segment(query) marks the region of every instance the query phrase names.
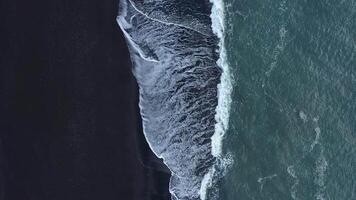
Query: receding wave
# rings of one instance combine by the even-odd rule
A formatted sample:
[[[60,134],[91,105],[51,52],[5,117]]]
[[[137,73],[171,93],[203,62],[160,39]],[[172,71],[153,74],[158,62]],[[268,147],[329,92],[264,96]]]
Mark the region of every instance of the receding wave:
[[[207,191],[217,178],[230,159],[221,159],[221,140],[227,125],[229,101],[230,82],[222,79],[227,78],[223,60],[221,58],[223,51],[220,32],[215,29],[218,24],[210,19],[212,4],[208,0],[186,1],[188,0],[144,1],[121,0],[117,20],[128,42],[133,66],[133,71],[139,85],[140,97],[139,104],[143,122],[144,134],[153,152],[164,161],[172,173],[169,187],[173,200],[193,200],[204,199],[208,196]],[[217,7],[214,3],[213,14],[220,14],[214,11]],[[220,97],[227,94],[228,98]]]

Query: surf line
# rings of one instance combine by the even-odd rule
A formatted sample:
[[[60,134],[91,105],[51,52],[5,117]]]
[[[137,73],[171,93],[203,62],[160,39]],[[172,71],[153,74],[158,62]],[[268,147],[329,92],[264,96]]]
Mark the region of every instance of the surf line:
[[[228,128],[229,122],[230,110],[232,99],[231,100],[232,88],[232,79],[228,64],[226,51],[225,44],[225,6],[223,0],[210,0],[210,3],[212,3],[211,18],[212,22],[211,26],[214,34],[218,37],[219,41],[219,50],[219,58],[217,61],[217,65],[222,69],[222,73],[220,78],[220,82],[217,87],[218,87],[218,104],[216,108],[215,121],[216,121],[214,134],[211,138],[212,151],[211,152],[214,157],[217,158],[217,162],[211,168],[207,174],[205,174],[203,179],[199,193],[201,200],[207,200],[207,190],[214,186],[214,182],[215,182],[219,175],[223,177],[226,172],[219,172],[218,169],[226,171],[226,168],[231,165],[233,161],[231,156],[227,156],[225,159],[222,154],[222,148],[224,136]]]

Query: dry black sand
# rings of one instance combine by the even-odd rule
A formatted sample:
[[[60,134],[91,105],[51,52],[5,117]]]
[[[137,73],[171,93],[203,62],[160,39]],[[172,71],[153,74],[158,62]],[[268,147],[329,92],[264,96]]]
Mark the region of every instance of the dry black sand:
[[[169,172],[152,153],[144,140],[137,103],[137,86],[132,74],[127,47],[115,20],[117,13],[118,2],[114,0],[103,1],[85,0],[1,0],[0,5],[0,156],[0,200],[164,200],[169,199],[168,188]]]

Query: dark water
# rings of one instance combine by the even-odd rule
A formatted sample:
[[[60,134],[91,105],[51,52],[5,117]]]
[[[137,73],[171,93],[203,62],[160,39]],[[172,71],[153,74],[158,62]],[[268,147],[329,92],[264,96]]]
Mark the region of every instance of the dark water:
[[[222,190],[220,199],[226,200],[269,199],[277,200],[294,199],[328,199],[347,200],[356,199],[356,20],[356,0],[337,1],[327,0],[322,1],[306,0],[302,1],[282,0],[225,0],[226,22],[226,47],[231,70],[234,77],[234,87],[229,129],[225,141],[225,151],[233,154],[235,163],[221,185]]]

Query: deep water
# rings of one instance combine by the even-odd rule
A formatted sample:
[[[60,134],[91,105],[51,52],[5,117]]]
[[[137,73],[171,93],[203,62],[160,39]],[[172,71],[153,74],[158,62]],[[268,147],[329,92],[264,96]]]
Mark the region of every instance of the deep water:
[[[221,190],[220,199],[225,200],[271,199],[276,200],[298,199],[302,200],[319,199],[328,199],[347,200],[356,199],[356,40],[356,1],[352,0],[339,1],[327,0],[322,1],[306,0],[302,1],[288,0],[225,0],[226,24],[226,46],[230,71],[234,78],[230,124],[225,140],[224,152],[232,154],[235,162],[220,185]]]

